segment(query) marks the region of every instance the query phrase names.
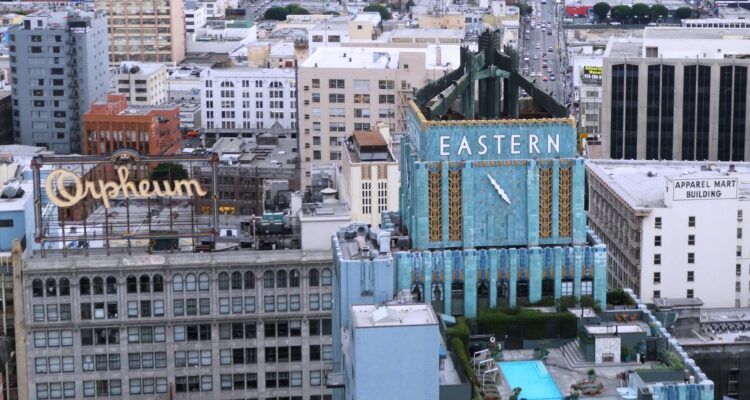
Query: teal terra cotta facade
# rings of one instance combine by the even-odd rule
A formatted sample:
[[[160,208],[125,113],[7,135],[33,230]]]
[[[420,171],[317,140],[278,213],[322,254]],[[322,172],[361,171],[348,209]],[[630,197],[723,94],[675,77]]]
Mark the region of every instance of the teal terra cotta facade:
[[[385,215],[382,228],[399,230],[409,235],[411,250],[395,252],[398,289],[410,289],[420,300],[432,303],[436,310],[455,315],[477,316],[477,309],[499,305],[513,306],[540,301],[542,297],[591,296],[601,304],[606,303],[606,247],[587,231],[584,207],[584,162],[577,155],[577,134],[572,119],[562,118],[515,120],[426,121],[416,107],[410,107],[408,118],[408,132],[401,145],[400,226],[395,226],[391,215]]]

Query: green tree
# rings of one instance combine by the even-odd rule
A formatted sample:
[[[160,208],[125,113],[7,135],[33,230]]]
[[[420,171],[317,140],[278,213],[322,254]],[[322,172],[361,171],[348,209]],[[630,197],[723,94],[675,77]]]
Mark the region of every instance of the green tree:
[[[408,0],[407,5],[406,3],[406,8],[409,9],[414,6],[416,5],[414,1],[412,0]]]
[[[622,23],[627,21],[630,17],[632,13],[631,7],[624,5],[619,5],[612,8],[610,14],[612,19],[618,22]]]
[[[533,10],[532,6],[526,3],[516,3],[519,8],[520,12],[522,16],[530,15],[533,11]]]
[[[383,20],[389,20],[393,17],[392,16],[389,10],[384,6],[380,4],[371,4],[364,8],[363,11],[368,12],[376,12],[380,13],[382,21]]]
[[[330,11],[326,11],[322,14],[327,15],[331,15],[338,16],[342,15],[340,13],[335,11],[329,10]]]
[[[651,7],[651,12],[650,12],[652,20],[659,21],[664,20],[667,18],[668,14],[668,9],[664,6],[660,4],[656,4]]]
[[[264,19],[269,20],[273,20],[282,21],[286,20],[288,13],[287,9],[283,7],[275,6],[267,9],[264,14]]]
[[[159,164],[155,169],[151,171],[151,180],[158,181],[168,181],[183,180],[188,179],[188,173],[182,165],[168,162],[164,162]]]
[[[637,3],[632,6],[632,16],[637,22],[641,23],[645,23],[649,20],[651,9],[647,4],[641,3]]]
[[[605,20],[607,17],[611,8],[609,4],[604,2],[599,2],[594,5],[592,9],[593,12],[597,17],[600,22]]]
[[[289,4],[286,8],[288,15],[308,15],[310,14],[308,10],[302,7],[298,4]]]
[[[675,18],[680,19],[678,20],[684,19],[691,18],[693,14],[693,10],[689,7],[679,7],[675,12]]]

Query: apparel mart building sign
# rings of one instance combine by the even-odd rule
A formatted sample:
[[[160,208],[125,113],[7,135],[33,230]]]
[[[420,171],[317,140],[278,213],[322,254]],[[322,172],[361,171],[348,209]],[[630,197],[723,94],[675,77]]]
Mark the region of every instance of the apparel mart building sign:
[[[737,199],[738,178],[702,178],[700,179],[675,179],[672,184],[674,201],[695,200]]]
[[[93,198],[102,201],[103,206],[107,209],[111,206],[110,199],[115,198],[121,195],[125,198],[133,197],[143,199],[151,197],[168,197],[185,195],[190,196],[196,195],[202,197],[208,194],[196,179],[169,181],[165,180],[160,183],[156,181],[141,180],[136,183],[128,180],[130,172],[127,167],[121,166],[117,168],[118,181],[85,181],[69,170],[63,168],[52,171],[46,178],[44,187],[46,195],[54,205],[63,208],[74,206],[89,195]],[[72,183],[73,191],[68,190],[68,185]]]

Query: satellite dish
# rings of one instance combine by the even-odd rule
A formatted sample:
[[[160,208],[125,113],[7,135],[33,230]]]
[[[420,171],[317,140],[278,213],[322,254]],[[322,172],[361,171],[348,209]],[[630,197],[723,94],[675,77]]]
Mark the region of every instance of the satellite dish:
[[[491,344],[492,343],[494,344],[496,341],[495,337],[494,336],[489,338]]]

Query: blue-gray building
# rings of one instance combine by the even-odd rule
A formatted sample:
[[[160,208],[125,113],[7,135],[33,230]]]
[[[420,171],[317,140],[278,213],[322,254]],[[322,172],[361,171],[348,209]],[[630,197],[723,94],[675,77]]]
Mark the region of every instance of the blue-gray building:
[[[41,11],[26,16],[22,25],[15,26],[8,30],[12,84],[13,128],[15,143],[45,147],[59,154],[76,153],[82,150],[82,117],[89,109],[92,102],[104,99],[109,88],[107,19],[103,11],[91,12],[77,10],[62,11]]]

